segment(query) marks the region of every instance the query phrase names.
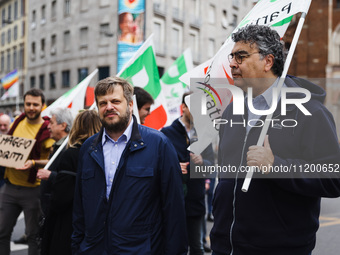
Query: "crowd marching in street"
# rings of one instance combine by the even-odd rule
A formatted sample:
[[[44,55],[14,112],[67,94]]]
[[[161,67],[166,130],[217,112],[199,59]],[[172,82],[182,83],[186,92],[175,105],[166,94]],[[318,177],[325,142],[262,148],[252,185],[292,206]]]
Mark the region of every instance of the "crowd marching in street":
[[[21,212],[25,218],[25,231],[17,242],[28,244],[28,255],[65,255],[70,254],[137,255],[203,255],[206,251],[216,255],[310,255],[315,247],[316,235],[319,226],[320,202],[322,197],[340,197],[340,179],[337,174],[307,175],[300,173],[285,173],[285,179],[268,169],[285,166],[294,169],[307,165],[340,165],[340,150],[333,117],[323,104],[326,93],[322,88],[304,79],[287,76],[281,87],[293,91],[285,97],[274,98],[283,71],[285,54],[279,34],[267,26],[247,25],[231,35],[234,45],[228,58],[234,84],[243,91],[245,111],[242,115],[235,115],[232,102],[224,111],[221,118],[237,123],[246,123],[252,119],[252,125],[219,125],[219,144],[210,143],[200,154],[189,151],[190,145],[200,140],[194,125],[192,112],[185,98],[196,96],[191,90],[183,94],[181,106],[183,115],[159,131],[143,125],[154,101],[151,95],[141,88],[135,88],[125,79],[117,77],[108,77],[97,82],[94,92],[97,109],[81,110],[75,117],[68,108],[57,107],[50,112],[50,117],[41,115],[46,100],[41,90],[33,88],[24,93],[24,112],[13,119],[5,113],[0,116],[0,133],[28,139],[35,139],[35,143],[22,167],[1,167],[0,210],[0,255],[10,255],[10,242],[13,229]],[[247,193],[240,189],[247,175],[243,172],[213,175],[205,178],[194,178],[191,171],[197,166],[209,167],[215,165],[258,168]],[[256,144],[262,129],[255,126],[264,122],[266,116],[255,112],[253,108],[263,111],[270,109],[278,103],[273,115],[279,124],[288,119],[296,120],[297,126],[289,127],[278,124],[270,126],[261,145]],[[289,104],[282,115],[280,100],[300,100],[301,94],[296,89],[307,89],[312,97],[302,105],[309,114],[304,114],[299,104]],[[133,95],[136,94],[138,115],[133,112]],[[211,232],[207,231],[206,221],[214,222]],[[248,93],[250,87],[253,94]]]

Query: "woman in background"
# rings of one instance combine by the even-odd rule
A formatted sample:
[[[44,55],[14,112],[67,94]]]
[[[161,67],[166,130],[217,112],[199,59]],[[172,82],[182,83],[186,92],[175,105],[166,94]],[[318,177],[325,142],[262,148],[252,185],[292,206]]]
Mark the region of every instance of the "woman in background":
[[[73,231],[72,224],[72,214],[73,206],[74,190],[76,179],[76,174],[78,162],[78,156],[81,146],[85,141],[85,140],[100,131],[101,123],[97,112],[93,110],[84,110],[77,115],[75,119],[69,135],[68,148],[62,155],[59,166],[57,168],[57,177],[52,189],[50,210],[46,219],[46,227],[42,239],[42,245],[41,254],[46,255],[61,254],[65,255],[72,254],[71,249],[71,236]]]

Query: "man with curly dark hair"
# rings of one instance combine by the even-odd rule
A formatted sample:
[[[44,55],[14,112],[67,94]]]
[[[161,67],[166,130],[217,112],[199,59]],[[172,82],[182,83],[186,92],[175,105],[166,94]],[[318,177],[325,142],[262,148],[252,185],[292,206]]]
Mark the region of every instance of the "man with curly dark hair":
[[[305,115],[295,104],[289,104],[286,109],[286,116],[281,113],[280,95],[272,118],[274,122],[269,128],[263,146],[256,146],[266,116],[255,115],[249,108],[248,97],[252,100],[253,107],[258,110],[269,110],[274,102],[273,90],[278,86],[284,63],[284,52],[283,45],[277,32],[266,26],[248,25],[231,35],[235,44],[229,57],[231,71],[235,85],[245,92],[245,115],[233,115],[233,103],[228,106],[221,117],[235,125],[220,125],[219,133],[220,137],[218,166],[232,166],[238,169],[236,176],[225,178],[221,175],[214,196],[213,205],[214,225],[211,232],[211,246],[214,255],[242,255],[246,254],[257,255],[310,255],[315,245],[316,233],[319,226],[318,221],[321,197],[336,197],[340,195],[340,178],[330,178],[330,173],[324,173],[323,178],[313,175],[299,175],[288,172],[278,176],[273,169],[301,169],[301,166],[322,165],[329,166],[340,163],[340,152],[333,117],[323,105],[325,90],[305,80],[294,77],[287,76],[282,87],[291,91],[303,88],[311,93],[311,99],[303,105],[311,115]],[[257,167],[248,193],[242,193],[241,188],[246,174],[245,171],[251,167]],[[301,97],[301,93],[294,92],[286,95],[291,102]],[[296,125],[283,125],[286,119],[292,120]]]

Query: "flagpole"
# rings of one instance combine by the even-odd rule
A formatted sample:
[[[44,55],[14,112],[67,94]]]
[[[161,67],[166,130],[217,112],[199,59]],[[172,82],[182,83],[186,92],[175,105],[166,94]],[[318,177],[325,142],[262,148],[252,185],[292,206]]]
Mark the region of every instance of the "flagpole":
[[[16,111],[19,111],[19,95],[17,95],[16,98]]]
[[[281,91],[281,89],[283,85],[294,53],[298,40],[299,37],[302,30],[306,15],[307,15],[308,9],[307,12],[303,12],[299,20],[296,31],[294,35],[290,49],[288,54],[280,80],[278,84],[278,91]],[[265,123],[261,131],[260,136],[257,143],[257,146],[263,146],[264,140],[266,135],[269,128],[270,121],[268,120],[272,119],[272,114],[268,115],[267,115]],[[252,178],[254,172],[256,168],[255,166],[252,166],[248,171],[244,180],[242,188],[241,188],[243,192],[247,192],[249,188]]]

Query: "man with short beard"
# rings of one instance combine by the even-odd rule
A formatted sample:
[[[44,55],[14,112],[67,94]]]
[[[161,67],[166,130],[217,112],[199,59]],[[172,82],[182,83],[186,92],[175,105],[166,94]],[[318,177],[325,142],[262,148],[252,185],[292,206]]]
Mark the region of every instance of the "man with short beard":
[[[41,90],[37,89],[31,89],[24,94],[24,113],[17,117],[7,134],[17,137],[21,137],[29,139],[35,139],[36,141],[29,156],[29,159],[22,168],[18,169],[6,167],[5,176],[6,184],[1,188],[0,197],[0,255],[10,255],[10,241],[11,235],[19,214],[23,211],[24,213],[28,246],[28,255],[34,255],[39,254],[39,249],[37,239],[39,232],[39,220],[41,215],[40,198],[40,180],[36,179],[37,170],[36,165],[39,160],[47,159],[54,140],[50,138],[50,134],[47,128],[50,119],[46,117],[42,118],[41,114],[45,99]]]
[[[99,133],[91,137],[83,144],[80,152],[74,201],[72,246],[73,254],[111,254],[168,255],[183,255],[187,253],[187,241],[183,192],[181,182],[181,172],[175,149],[167,138],[159,131],[137,124],[136,118],[132,115],[133,101],[133,87],[124,79],[110,77],[99,81],[95,89],[95,97],[99,114],[103,127]]]

